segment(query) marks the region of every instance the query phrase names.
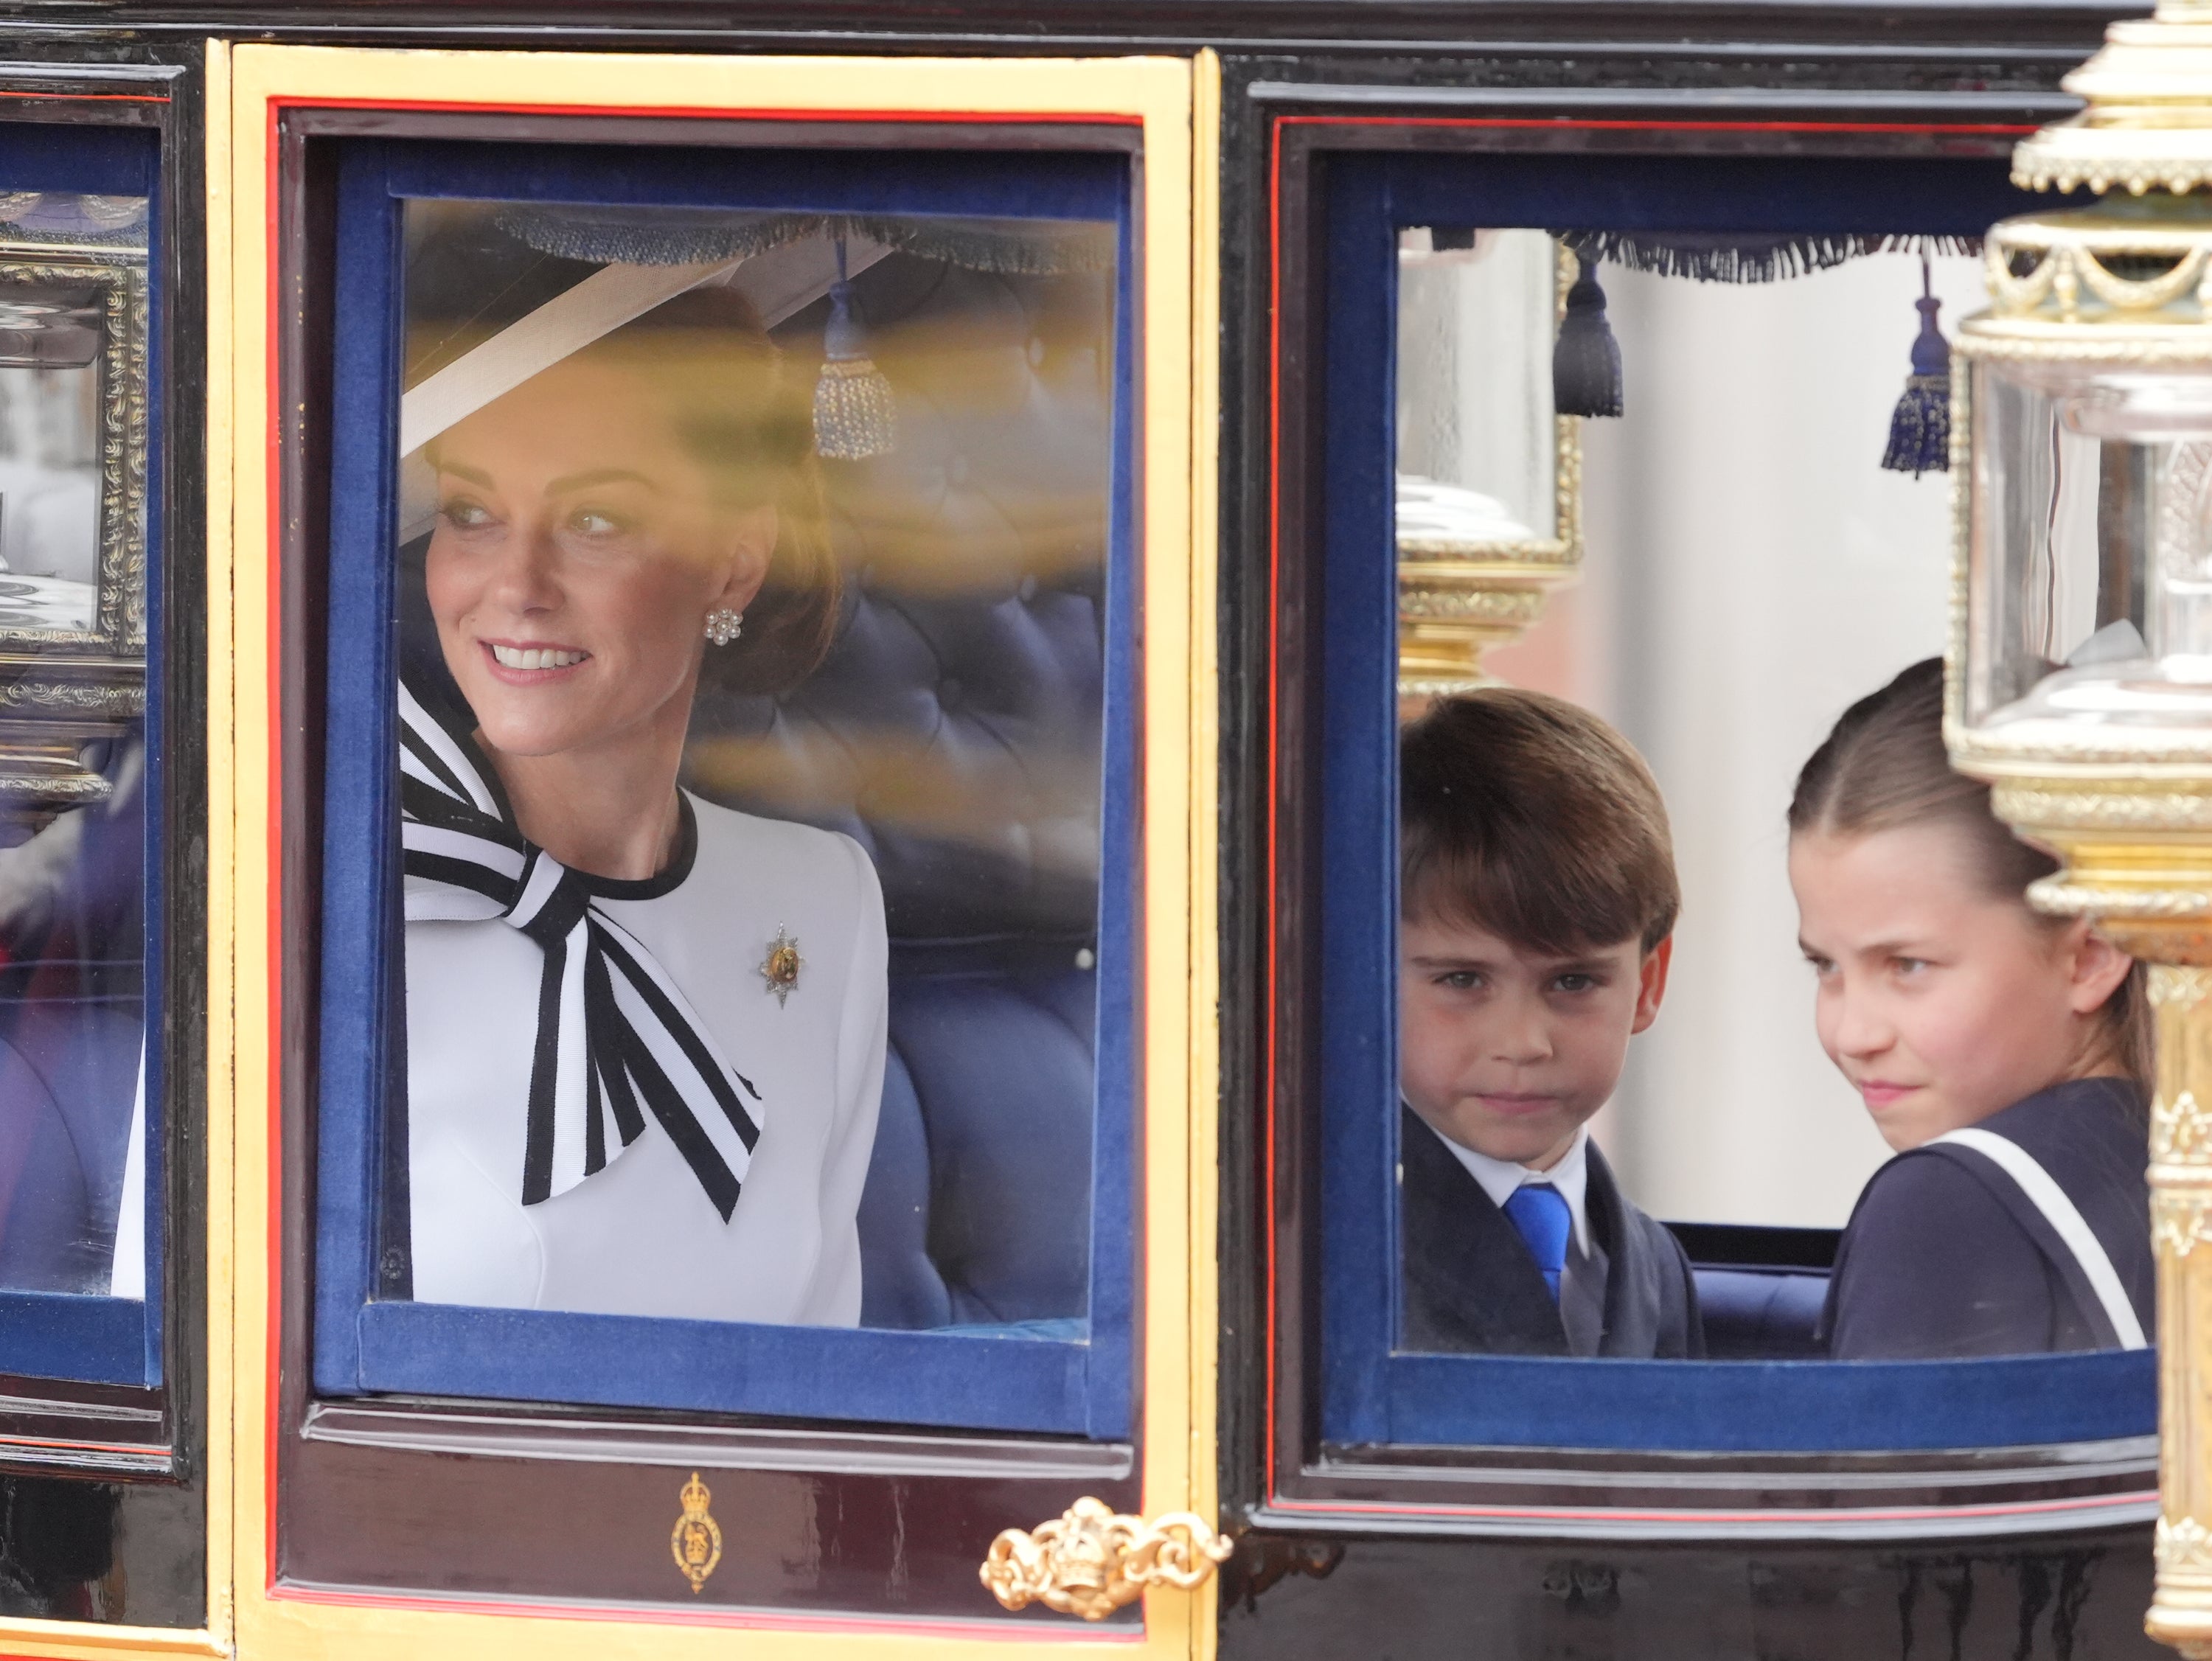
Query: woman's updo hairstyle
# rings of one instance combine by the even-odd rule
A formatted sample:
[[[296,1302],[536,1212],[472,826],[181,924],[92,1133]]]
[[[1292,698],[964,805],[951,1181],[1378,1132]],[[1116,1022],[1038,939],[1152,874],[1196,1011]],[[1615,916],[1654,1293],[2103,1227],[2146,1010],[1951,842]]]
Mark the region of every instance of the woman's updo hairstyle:
[[[2016,837],[1991,811],[1990,787],[1952,769],[1943,738],[1943,669],[1940,658],[1915,664],[1848,709],[1799,773],[1788,815],[1790,833],[1851,837],[1917,825],[1948,825],[1966,838],[1987,895],[2025,905],[2029,884],[2059,870],[2057,860]],[[2138,962],[2102,1008],[2112,1059],[2149,1095],[2152,1088],[2153,1037],[2144,967]],[[2030,913],[2055,929],[2066,921]]]
[[[621,363],[648,378],[675,405],[672,422],[687,452],[708,470],[725,504],[737,510],[773,505],[778,516],[778,536],[763,585],[745,612],[741,639],[726,648],[708,648],[702,677],[736,694],[773,694],[788,690],[817,668],[829,649],[839,615],[840,579],[828,535],[818,461],[813,450],[811,391],[799,384],[747,300],[731,288],[705,287],[678,295],[583,349],[579,355]]]

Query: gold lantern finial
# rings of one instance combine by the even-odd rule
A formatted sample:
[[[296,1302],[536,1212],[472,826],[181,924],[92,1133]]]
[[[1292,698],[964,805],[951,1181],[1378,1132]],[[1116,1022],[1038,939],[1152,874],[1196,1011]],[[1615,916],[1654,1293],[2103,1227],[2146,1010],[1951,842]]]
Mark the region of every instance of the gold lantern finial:
[[[2104,48],[2062,82],[2065,90],[2086,100],[2087,108],[2069,119],[2046,127],[2015,148],[2013,179],[2024,189],[2069,191],[2084,185],[2099,194],[2118,188],[2138,197],[2154,190],[2181,194],[2212,182],[2212,0],[2161,0],[2151,19],[2116,22],[2108,30]]]
[[[2148,1155],[2158,1303],[2161,1515],[2149,1634],[2193,1658],[2212,1658],[2212,0],[2164,0],[2152,18],[2113,24],[2102,50],[2063,82],[2087,107],[2017,146],[2012,176],[2025,189],[2094,191],[2103,199],[2004,221],[1988,234],[1990,309],[1962,324],[1956,349],[1969,373],[1954,378],[1954,474],[1960,494],[1948,736],[1955,766],[1994,785],[1994,811],[2064,865],[2029,891],[2040,911],[2092,918],[2113,942],[2147,964],[2158,1052]]]

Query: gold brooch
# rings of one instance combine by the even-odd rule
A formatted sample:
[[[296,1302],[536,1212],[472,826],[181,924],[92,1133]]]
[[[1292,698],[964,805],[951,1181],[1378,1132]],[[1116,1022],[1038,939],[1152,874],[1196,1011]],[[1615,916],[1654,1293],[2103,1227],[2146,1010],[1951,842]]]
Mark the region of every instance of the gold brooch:
[[[781,924],[777,937],[769,944],[767,955],[759,970],[765,982],[765,990],[776,995],[780,1008],[783,1006],[790,992],[796,987],[803,962],[797,942]]]
[[[688,1579],[695,1595],[698,1593],[718,1564],[722,1551],[721,1531],[708,1511],[711,1495],[696,1471],[679,1494],[684,1514],[676,1524],[672,1538],[672,1552],[679,1571]]]

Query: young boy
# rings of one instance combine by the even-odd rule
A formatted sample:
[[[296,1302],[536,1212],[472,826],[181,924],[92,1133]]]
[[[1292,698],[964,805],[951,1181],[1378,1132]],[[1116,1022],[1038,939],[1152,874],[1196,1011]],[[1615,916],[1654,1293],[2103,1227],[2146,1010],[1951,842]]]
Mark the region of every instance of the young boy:
[[[1585,1126],[1617,1086],[1630,1038],[1655,1020],[1666,983],[1679,892],[1664,806],[1650,773],[1621,737],[1586,711],[1540,693],[1498,687],[1441,700],[1403,732],[1401,750],[1401,1189],[1404,1346],[1415,1350],[1649,1357],[1697,1356],[1704,1350],[1691,1267],[1672,1235],[1624,1197]]]

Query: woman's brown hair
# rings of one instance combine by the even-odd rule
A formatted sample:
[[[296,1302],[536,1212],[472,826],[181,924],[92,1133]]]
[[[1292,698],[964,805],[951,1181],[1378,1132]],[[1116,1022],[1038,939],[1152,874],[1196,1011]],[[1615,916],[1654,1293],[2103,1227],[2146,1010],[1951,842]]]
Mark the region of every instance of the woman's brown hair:
[[[1847,710],[1800,772],[1787,818],[1790,833],[1851,836],[1917,825],[1949,825],[1967,837],[1988,894],[2025,905],[2029,884],[2057,870],[2058,861],[2014,835],[1991,810],[1990,788],[1952,769],[1942,736],[1943,674],[1940,658],[1917,663]],[[2113,1058],[2137,1084],[2147,1101],[2152,1088],[2153,1037],[2144,967],[2138,962],[2102,1008]]]
[[[745,612],[741,639],[727,648],[708,651],[702,676],[730,691],[758,694],[787,691],[817,667],[829,649],[838,620],[841,582],[829,537],[819,466],[813,447],[811,394],[798,380],[749,302],[732,288],[692,288],[586,347],[583,353],[613,359],[649,376],[676,403],[676,429],[687,452],[709,471],[726,504],[740,509],[771,504],[778,514],[778,536],[764,584]]]

